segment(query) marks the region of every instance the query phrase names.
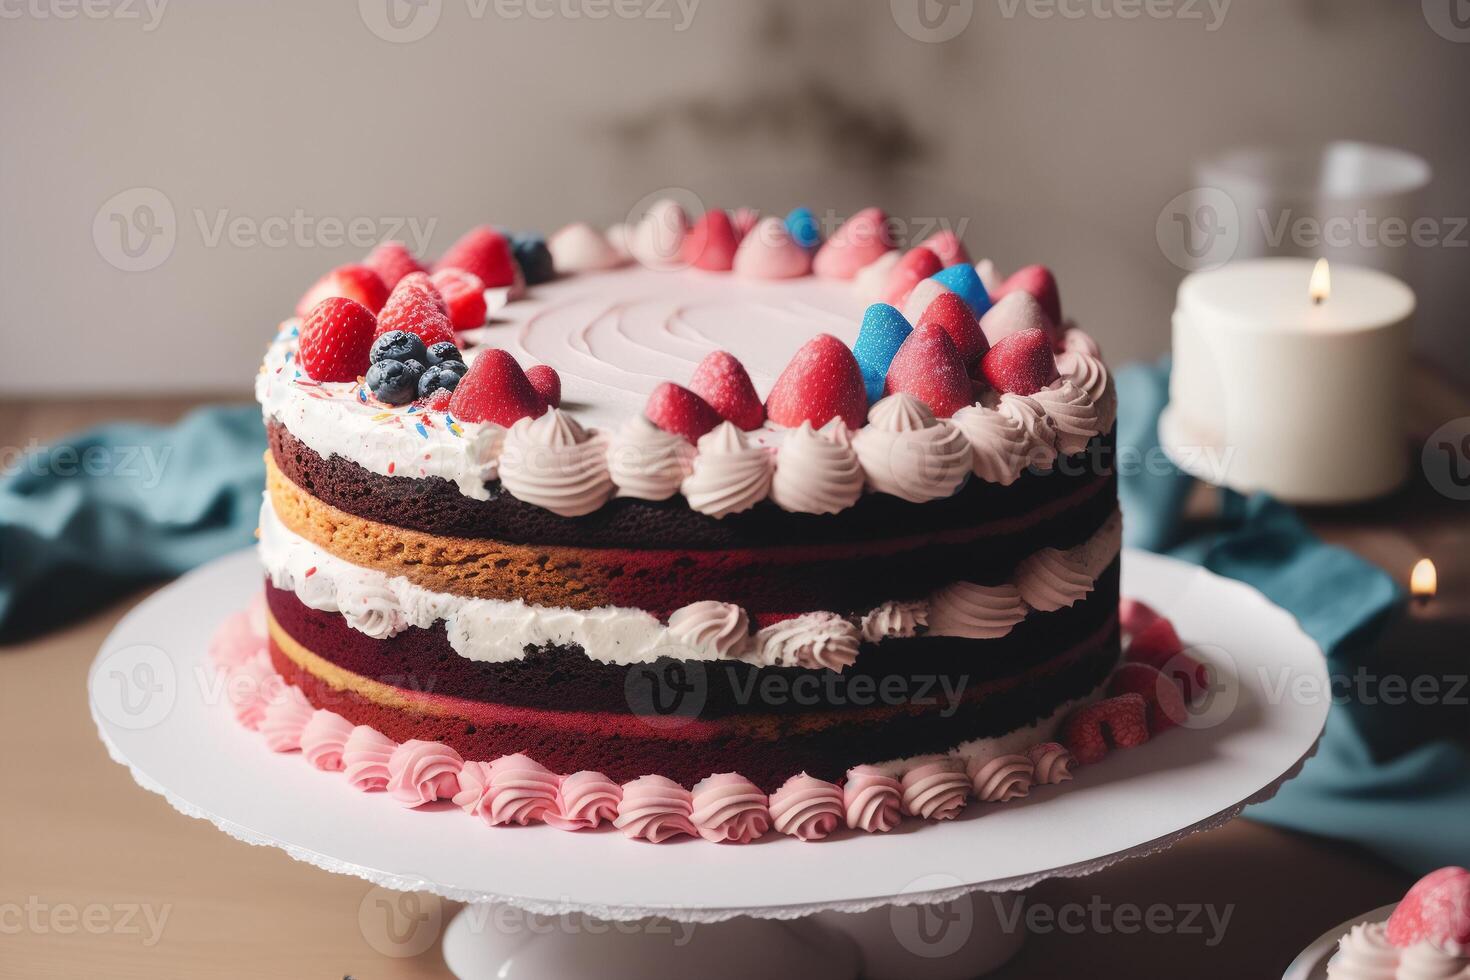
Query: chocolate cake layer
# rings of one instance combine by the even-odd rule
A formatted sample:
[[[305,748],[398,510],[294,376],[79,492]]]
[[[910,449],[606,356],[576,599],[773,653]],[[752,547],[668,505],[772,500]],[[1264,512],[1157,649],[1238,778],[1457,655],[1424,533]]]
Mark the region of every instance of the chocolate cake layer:
[[[1118,603],[1118,565],[1116,561],[1101,575],[1091,596],[1069,608],[1030,615],[1004,637],[985,640],[923,636],[864,645],[855,664],[841,672],[793,667],[761,667],[730,660],[684,662],[665,658],[647,664],[611,664],[589,658],[579,645],[528,647],[524,659],[490,663],[465,658],[452,650],[442,621],[427,629],[409,628],[389,639],[376,639],[351,628],[340,614],[311,609],[292,592],[266,586],[271,615],[288,635],[326,661],[349,672],[394,687],[466,700],[531,708],[654,715],[679,699],[681,691],[699,701],[698,715],[709,720],[738,715],[789,714],[810,711],[853,711],[899,697],[961,690],[1033,669],[1114,621]]]
[[[800,613],[813,611],[864,612],[888,600],[919,598],[956,580],[992,584],[1009,580],[1018,562],[1044,547],[1069,548],[1090,538],[1116,511],[1116,490],[1111,480],[1082,484],[1070,496],[1052,500],[1007,518],[976,512],[964,525],[914,533],[903,527],[891,528],[889,537],[809,544],[784,544],[721,549],[607,548],[518,544],[491,539],[447,537],[366,519],[331,506],[293,483],[268,460],[268,485],[273,509],[285,528],[343,560],[408,580],[434,592],[580,609],[611,605],[666,613],[695,601],[716,600],[738,604],[754,614]]]
[[[1026,473],[1008,487],[972,478],[961,491],[946,500],[915,504],[884,494],[867,494],[854,506],[835,515],[790,514],[766,500],[747,512],[717,520],[689,509],[681,496],[659,503],[619,497],[584,517],[566,518],[514,498],[496,483],[489,484],[490,499],[480,501],[464,495],[454,483],[439,477],[418,478],[381,476],[337,455],[321,457],[275,420],[268,425],[272,457],[288,479],[317,498],[355,516],[442,536],[493,539],[509,543],[603,547],[714,549],[881,540],[899,534],[918,534],[1020,517],[1048,504],[1074,498],[1087,486],[1104,496],[1114,497],[1114,435],[1095,438],[1084,453],[1059,459],[1051,473]]]
[[[298,643],[273,621],[270,653],[285,681],[299,687],[314,705],[335,711],[354,723],[370,725],[399,742],[415,738],[450,744],[467,759],[489,760],[520,751],[558,772],[596,769],[621,782],[656,772],[690,786],[710,773],[738,771],[769,793],[798,771],[834,781],[853,765],[942,752],[971,740],[999,736],[1045,718],[1068,702],[1088,695],[1104,682],[1119,661],[1119,640],[1115,622],[1030,671],[966,688],[957,698],[917,699],[844,712],[812,710],[796,714],[710,719],[678,711],[655,715],[521,708],[472,702],[382,685],[332,665]]]

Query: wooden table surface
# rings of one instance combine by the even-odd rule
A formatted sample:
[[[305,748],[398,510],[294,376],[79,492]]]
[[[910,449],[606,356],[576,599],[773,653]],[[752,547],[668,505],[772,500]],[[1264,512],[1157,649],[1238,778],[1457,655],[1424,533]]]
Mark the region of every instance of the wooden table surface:
[[[0,649],[0,733],[5,745],[0,804],[0,977],[231,978],[448,977],[436,943],[417,956],[384,955],[376,891],[363,882],[296,863],[279,850],[241,845],[206,823],[180,816],[161,798],[138,788],[124,769],[108,760],[88,714],[85,685],[86,670],[108,631],[141,594],[33,640]],[[1275,977],[1301,948],[1343,919],[1399,898],[1409,877],[1353,848],[1240,820],[1149,858],[1128,861],[1085,879],[1049,882],[1032,891],[1030,901],[1064,924],[1030,936],[1022,954],[996,977],[1176,976],[1238,978]],[[1449,506],[1415,479],[1415,486],[1392,501],[1369,508],[1307,515],[1316,529],[1405,577],[1412,561],[1427,553],[1438,561],[1447,605],[1470,602],[1470,526],[1462,505]],[[20,447],[103,419],[171,420],[200,399],[38,404],[0,401],[0,447]],[[1470,401],[1424,372],[1417,387],[1413,432],[1420,438],[1448,419],[1470,415]],[[1205,927],[1132,931],[1128,915],[1162,905],[1177,923],[1189,917]],[[1415,650],[1464,662],[1463,632],[1455,649],[1437,649],[1443,632],[1411,632]],[[1218,936],[1208,924],[1210,913],[1227,923]]]

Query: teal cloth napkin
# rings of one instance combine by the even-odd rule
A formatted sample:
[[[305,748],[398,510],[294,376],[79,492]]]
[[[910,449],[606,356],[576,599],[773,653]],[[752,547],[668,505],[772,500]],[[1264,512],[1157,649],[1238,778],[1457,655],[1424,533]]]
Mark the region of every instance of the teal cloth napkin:
[[[119,423],[99,427],[22,455],[0,477],[0,642],[9,642],[68,621],[144,583],[177,575],[217,555],[249,545],[257,525],[264,478],[265,433],[257,405],[200,408],[172,427]]]
[[[1381,628],[1403,604],[1403,593],[1383,570],[1338,547],[1327,545],[1310,532],[1292,509],[1263,494],[1238,500],[1204,533],[1192,533],[1181,514],[1193,480],[1167,463],[1159,448],[1156,421],[1167,400],[1169,361],[1153,365],[1131,365],[1116,372],[1121,404],[1118,425],[1121,503],[1125,514],[1125,538],[1130,545],[1183,558],[1250,585],[1296,617],[1304,630],[1324,649],[1333,678],[1350,678],[1369,662]],[[1470,864],[1470,757],[1457,743],[1430,740],[1398,753],[1392,745],[1416,744],[1402,731],[1406,716],[1378,699],[1357,699],[1358,687],[1344,683],[1331,710],[1318,754],[1274,799],[1246,811],[1254,820],[1358,843],[1417,875],[1447,864]],[[1133,452],[1138,465],[1124,465]]]

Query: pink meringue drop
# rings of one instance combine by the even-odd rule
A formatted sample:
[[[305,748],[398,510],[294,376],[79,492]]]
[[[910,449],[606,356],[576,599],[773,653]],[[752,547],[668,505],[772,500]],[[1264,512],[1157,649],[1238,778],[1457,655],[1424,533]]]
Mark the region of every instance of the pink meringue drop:
[[[735,773],[722,773],[706,777],[694,786],[692,819],[700,834],[706,841],[717,842],[747,843],[762,836],[771,825],[767,796],[750,781]]]
[[[810,272],[812,260],[810,253],[792,239],[784,221],[775,217],[767,217],[759,221],[751,231],[742,238],[734,256],[733,270],[737,276],[759,279],[785,279],[805,276]]]
[[[555,811],[559,777],[527,756],[518,753],[499,758],[488,764],[481,763],[472,769],[468,764],[460,779],[461,787],[465,789],[467,781],[477,797],[475,812],[491,826],[513,824],[523,826],[543,820],[547,814]],[[464,795],[455,795],[455,802],[468,810]]]
[[[962,263],[969,264],[971,260],[968,251],[957,233],[951,229],[943,229],[933,234],[919,244],[923,247],[928,248],[938,256],[943,266],[947,267]]]
[[[211,637],[208,656],[215,667],[227,673],[268,650],[266,641],[256,633],[251,623],[251,614],[249,610],[240,610],[226,618]]]
[[[974,759],[968,764],[967,771],[975,797],[983,802],[1003,802],[1027,796],[1034,778],[1033,766],[1027,755],[1007,754],[986,760]]]
[[[904,774],[901,781],[903,791],[902,804],[904,812],[926,819],[941,820],[952,819],[963,809],[970,791],[970,782],[961,763],[956,759],[944,759],[921,765]]]
[[[226,695],[232,705],[236,719],[243,726],[251,730],[258,730],[263,722],[269,705],[282,697],[285,689],[285,682],[275,670],[268,653],[261,651],[230,672],[226,682]]]
[[[340,715],[325,709],[317,709],[304,727],[300,737],[300,744],[304,759],[320,770],[340,771],[344,768],[343,755],[346,743],[353,730],[352,724]]]
[[[844,805],[847,827],[858,830],[881,833],[890,831],[900,823],[902,790],[900,781],[871,766],[859,766],[848,770],[843,788]]]
[[[852,280],[860,270],[894,247],[885,212],[876,207],[869,207],[856,213],[843,224],[822,244],[814,259],[813,270],[819,277],[846,280]]]
[[[660,843],[679,835],[697,836],[698,831],[691,819],[693,805],[691,793],[670,779],[657,775],[646,775],[624,784],[615,824],[629,839],[639,839]]]
[[[911,324],[917,324],[933,301],[941,295],[952,291],[935,279],[927,278],[916,285],[908,295],[901,309],[904,316]]]
[[[301,747],[302,733],[315,711],[302,692],[294,686],[284,687],[282,695],[267,706],[260,729],[269,748],[277,752],[295,751]]]
[[[453,748],[437,742],[412,739],[395,748],[388,762],[388,792],[398,801],[408,807],[417,807],[442,799],[452,798],[459,790],[457,777],[463,766],[463,759]]]
[[[843,794],[841,789],[834,784],[811,776],[803,772],[789,778],[770,798],[770,812],[774,827],[780,832],[807,841],[821,840],[838,828],[844,819]]]
[[[600,772],[583,770],[562,778],[558,789],[555,809],[546,812],[543,817],[545,822],[559,829],[571,831],[597,828],[604,822],[616,821],[619,803],[622,797],[622,787]]]
[[[397,747],[397,743],[370,726],[358,725],[351,732],[343,748],[342,758],[345,775],[352,785],[361,791],[378,791],[386,789],[389,781],[389,761]]]
[[[1033,767],[1035,783],[1043,785],[1054,784],[1069,781],[1073,778],[1071,770],[1074,764],[1074,758],[1066,747],[1056,742],[1046,742],[1031,746],[1027,751],[1027,756]]]

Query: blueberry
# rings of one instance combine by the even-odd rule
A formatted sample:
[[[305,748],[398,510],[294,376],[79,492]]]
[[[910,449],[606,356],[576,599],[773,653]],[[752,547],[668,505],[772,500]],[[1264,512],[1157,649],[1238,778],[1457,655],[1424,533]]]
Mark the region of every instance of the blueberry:
[[[437,390],[442,389],[453,391],[467,370],[461,361],[445,361],[427,368],[418,379],[418,397],[427,397]]]
[[[429,361],[423,340],[416,335],[403,330],[395,330],[383,334],[374,341],[370,353],[370,363],[375,364],[383,360],[398,361],[418,361],[420,366]]]
[[[551,254],[542,235],[531,233],[525,233],[514,236],[511,243],[513,255],[520,267],[527,285],[534,285],[550,281],[555,275]]]
[[[453,342],[443,341],[430,346],[427,351],[427,365],[432,366],[446,362],[463,362],[463,353]]]
[[[392,405],[405,404],[415,398],[425,368],[417,359],[401,360],[381,360],[371,365],[366,373],[366,381],[370,389],[379,400]]]

